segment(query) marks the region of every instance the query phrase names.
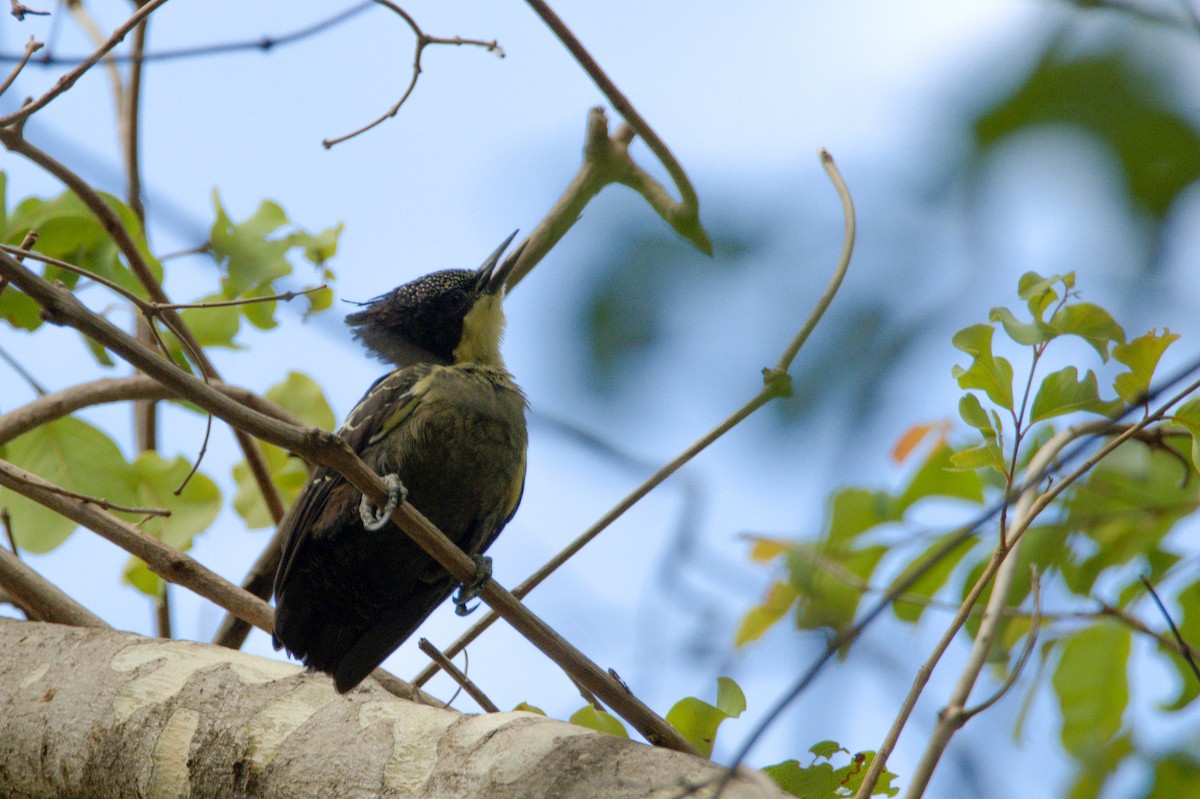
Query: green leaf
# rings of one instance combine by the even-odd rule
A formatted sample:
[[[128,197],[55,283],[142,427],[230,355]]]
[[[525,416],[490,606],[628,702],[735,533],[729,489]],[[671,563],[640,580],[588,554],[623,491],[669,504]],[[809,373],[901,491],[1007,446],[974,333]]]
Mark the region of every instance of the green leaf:
[[[974,547],[977,542],[973,539],[967,539],[951,550],[909,587],[905,593],[931,600],[937,592],[943,588],[957,565]],[[912,623],[918,621],[925,609],[927,603],[914,602],[898,599],[891,607],[898,619]],[[935,541],[922,553],[910,561],[910,565],[889,585],[889,590],[908,578],[914,568],[919,564],[924,564],[929,557],[946,543],[940,539]]]
[[[73,192],[66,191],[51,199],[28,198],[20,203],[9,218],[4,237],[9,244],[18,244],[29,230],[36,229],[39,234],[37,249],[42,254],[77,265],[112,281],[141,297],[146,297],[146,289],[119,257],[119,249],[97,217]],[[101,198],[114,211],[140,251],[154,277],[161,281],[162,273],[161,265],[150,255],[139,219],[129,207],[112,195],[101,193]],[[48,280],[61,279],[69,287],[74,287],[79,277],[54,267],[47,267],[44,274]]]
[[[710,757],[720,724],[727,719],[739,717],[746,707],[744,694],[734,681],[725,677],[720,677],[718,692],[718,706],[714,706],[694,697],[687,697],[679,701],[668,711],[665,720],[674,727],[705,757]]]
[[[224,209],[218,193],[214,189],[213,198],[216,217],[210,232],[211,251],[226,274],[222,282],[224,295],[228,299],[236,299],[244,296],[251,290],[290,274],[293,268],[285,257],[290,245],[287,239],[270,239],[269,236],[288,223],[287,216],[279,205],[270,201],[263,201],[254,215],[239,223],[234,223]]]
[[[1047,277],[1043,277],[1032,271],[1022,274],[1018,284],[1018,294],[1021,299],[1025,300],[1032,316],[1036,322],[1042,323],[1045,311],[1059,299],[1059,295],[1054,286],[1061,283],[1064,291],[1069,291],[1075,286],[1075,273],[1071,272],[1064,275],[1054,275]],[[1048,330],[1044,326],[1040,327],[1053,335],[1053,331]]]
[[[1009,309],[1002,307],[996,307],[989,312],[989,321],[1001,323],[1009,337],[1019,344],[1030,346],[1040,344],[1050,340],[1058,334],[1054,330],[1038,320],[1030,323],[1020,322]]]
[[[808,751],[820,758],[831,760],[833,756],[839,753],[851,754],[848,750],[835,741],[831,740],[825,740],[811,746]]]
[[[1114,342],[1122,344],[1126,341],[1124,332],[1107,311],[1096,305],[1088,303],[1077,303],[1063,306],[1050,321],[1049,325],[1063,335],[1075,335],[1081,337],[1097,351],[1103,361],[1107,362],[1109,355],[1109,346]]]
[[[521,702],[514,707],[512,711],[520,711],[533,713],[544,717],[548,715],[541,708],[525,702]]]
[[[798,594],[796,609],[796,624],[799,629],[828,628],[841,631],[853,623],[863,593],[857,587],[830,573],[829,569],[811,556],[805,557],[805,545],[800,545],[788,562],[791,582]],[[880,544],[852,550],[832,549],[822,553],[822,560],[833,564],[862,581],[867,581],[889,547]]]
[[[571,715],[568,721],[573,724],[616,736],[628,739],[629,735],[621,721],[605,711],[595,709],[592,705],[587,705]]]
[[[716,707],[733,719],[739,716],[747,709],[746,697],[740,687],[731,677],[718,677],[718,690]]]
[[[140,525],[143,531],[182,551],[190,549],[195,535],[208,528],[221,509],[221,494],[215,482],[199,472],[193,475],[179,495],[174,493],[191,470],[191,466],[182,456],[168,461],[156,452],[147,451],[140,454],[133,465],[139,480],[137,489],[140,506],[170,510],[172,515],[165,517],[153,517]],[[136,557],[131,557],[125,568],[123,579],[137,589],[151,596],[160,596],[164,583],[160,577],[149,570],[145,563]]]
[[[334,414],[328,403],[320,386],[315,380],[301,373],[293,371],[288,373],[285,379],[269,388],[265,394],[265,398],[287,409],[307,424],[326,430],[332,430],[336,422]]]
[[[32,331],[38,328],[42,324],[41,309],[37,302],[12,286],[8,286],[0,295],[0,319],[3,319],[14,328]]]
[[[186,308],[179,311],[180,316],[186,325],[194,334],[201,346],[219,346],[234,349],[241,349],[234,341],[239,329],[241,312],[238,306],[221,306],[206,308]],[[226,298],[221,293],[203,297],[195,302],[209,302],[222,301]]]
[[[298,372],[289,372],[286,378],[266,391],[265,397],[290,411],[306,423],[326,430],[334,428],[335,417],[319,385],[312,379]],[[234,508],[251,529],[270,526],[274,523],[256,482],[245,461],[241,461],[232,469],[237,488],[233,501]],[[295,500],[307,478],[307,469],[301,460],[272,445],[264,444],[261,447],[272,478],[286,505]]]
[[[1200,470],[1200,398],[1194,398],[1184,403],[1177,408],[1172,418],[1175,422],[1187,428],[1192,437],[1192,447],[1191,451],[1192,461],[1196,469]]]
[[[1067,638],[1052,680],[1062,716],[1061,740],[1067,752],[1077,758],[1086,759],[1099,753],[1120,731],[1124,712],[1128,702],[1127,664],[1131,645],[1129,629],[1114,623],[1102,622],[1085,628]]]
[[[992,343],[994,329],[990,325],[978,324],[960,330],[952,339],[952,344],[958,349],[972,356],[973,360],[968,369],[956,366],[951,371],[963,390],[982,389],[995,404],[1004,409],[1012,410],[1013,403],[1012,382],[1013,372],[1011,364],[1005,358],[992,356]]]
[[[1004,460],[1002,451],[995,444],[987,444],[983,446],[963,449],[952,453],[948,458],[952,468],[964,470],[974,470],[982,468],[990,468],[1001,474],[1007,474],[1007,465]]]
[[[288,242],[290,246],[303,248],[305,258],[315,265],[322,265],[336,254],[339,238],[343,230],[344,225],[340,223],[334,227],[326,229],[315,235],[302,230],[296,231],[289,235]]]
[[[840,782],[830,763],[817,763],[808,767],[801,766],[797,760],[791,759],[781,763],[767,766],[762,769],[785,792],[804,799],[829,799],[845,796],[840,790]]]
[[[1162,334],[1157,334],[1153,329],[1146,334],[1134,339],[1126,344],[1118,344],[1113,348],[1112,355],[1119,362],[1129,367],[1131,371],[1118,374],[1114,381],[1114,388],[1121,399],[1130,404],[1138,401],[1148,391],[1155,371],[1163,353],[1175,341],[1180,338],[1179,334],[1171,333],[1169,329],[1164,328]]]
[[[104,432],[79,419],[67,416],[40,426],[8,442],[5,447],[7,460],[20,467],[70,491],[123,505],[136,505],[136,474],[113,441]],[[13,532],[19,547],[34,553],[48,552],[61,544],[76,527],[75,523],[49,509],[7,489],[0,489],[0,505],[9,507]]]
[[[954,469],[951,461],[954,451],[946,444],[940,444],[931,450],[926,459],[896,500],[889,515],[898,517],[919,500],[931,497],[948,497],[978,503],[983,502],[983,482],[976,473]]]
[[[1030,421],[1034,423],[1063,414],[1082,411],[1087,411],[1107,416],[1120,410],[1122,406],[1119,401],[1106,401],[1099,398],[1096,374],[1089,370],[1081,381],[1075,366],[1070,366],[1049,375],[1042,381],[1032,406]]]
[[[1173,454],[1164,448],[1150,449],[1140,443],[1132,442],[1120,446],[1092,470],[1090,477],[1070,494],[1066,502],[1068,512],[1066,523],[1070,530],[1084,533],[1088,546],[1071,548],[1072,561],[1063,571],[1070,589],[1083,596],[1089,595],[1100,573],[1134,562],[1142,573],[1159,560],[1163,539],[1180,520],[1191,514],[1200,502],[1200,480],[1182,480],[1187,470],[1181,466],[1178,450]],[[1168,439],[1163,446],[1174,448],[1176,443]]]
[[[875,756],[875,752],[864,752],[851,757],[847,765],[835,769],[831,762],[816,762],[805,768],[795,759],[762,768],[784,792],[806,799],[838,799],[854,795],[860,787],[868,769]],[[871,796],[896,796],[900,789],[890,784],[897,776],[885,769],[878,779]],[[817,754],[816,760],[829,761],[833,755],[848,752],[834,741],[824,742],[809,750]]]
[[[254,529],[273,526],[274,521],[248,466],[244,460],[234,466],[232,472],[237,488],[233,500],[233,506],[249,528]],[[278,490],[286,508],[295,500],[307,479],[308,473],[303,461],[290,455],[285,451],[273,445],[262,444],[261,449],[273,482]]]
[[[1200,763],[1194,752],[1179,751],[1158,759],[1154,769],[1154,781],[1150,792],[1144,799],[1179,799],[1186,796],[1200,784]]]
[[[766,599],[760,604],[750,609],[743,618],[735,637],[734,647],[739,648],[761,637],[782,618],[795,603],[798,595],[796,590],[791,584],[781,581],[775,581],[768,591]]]

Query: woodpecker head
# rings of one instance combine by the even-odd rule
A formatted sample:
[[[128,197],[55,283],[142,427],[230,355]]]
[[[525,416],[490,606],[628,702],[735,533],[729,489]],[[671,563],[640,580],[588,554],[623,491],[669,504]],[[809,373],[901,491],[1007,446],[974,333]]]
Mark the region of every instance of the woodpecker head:
[[[515,230],[485,261],[478,270],[454,269],[439,271],[414,280],[368,302],[363,309],[346,317],[347,324],[354,328],[354,334],[376,357],[400,367],[422,362],[443,364],[484,363],[502,364],[499,347],[505,320],[501,304],[505,283],[522,252],[519,248],[498,266],[501,255],[516,235]]]

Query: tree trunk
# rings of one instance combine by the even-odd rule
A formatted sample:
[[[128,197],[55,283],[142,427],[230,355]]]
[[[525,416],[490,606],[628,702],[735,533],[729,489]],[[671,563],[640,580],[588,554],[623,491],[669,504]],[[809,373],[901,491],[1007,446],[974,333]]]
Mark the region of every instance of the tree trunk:
[[[501,713],[473,716],[401,700],[370,683],[340,698],[327,676],[306,674],[295,666],[210,645],[145,638],[127,633],[0,619],[0,796],[16,798],[197,797],[484,797],[488,799],[676,796],[685,787],[712,782],[723,770],[706,761],[525,713]],[[728,785],[723,799],[755,799],[782,796],[763,776],[747,773]],[[691,796],[713,796],[712,784]]]

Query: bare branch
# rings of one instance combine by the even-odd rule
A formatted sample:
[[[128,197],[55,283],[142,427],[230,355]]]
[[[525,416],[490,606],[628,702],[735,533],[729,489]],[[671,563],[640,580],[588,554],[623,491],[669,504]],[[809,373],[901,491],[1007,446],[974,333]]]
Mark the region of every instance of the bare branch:
[[[425,48],[430,45],[478,46],[495,53],[501,58],[506,56],[496,40],[488,41],[456,37],[448,38],[436,37],[425,34],[410,14],[389,0],[373,0],[374,2],[391,10],[406,22],[416,37],[415,51],[410,82],[400,98],[389,110],[371,122],[345,135],[323,141],[322,145],[327,149],[364,133],[395,116],[414,90],[422,70],[421,59]]]
[[[419,641],[419,649],[429,657],[449,676],[487,713],[496,713],[500,710],[481,689],[460,670],[439,650],[427,639],[422,638]]]
[[[24,21],[25,15],[49,16],[51,12],[34,10],[29,8],[17,0],[10,0],[10,13],[19,21]]]
[[[179,398],[168,388],[145,374],[121,378],[106,378],[76,385],[41,397],[0,416],[0,445],[26,432],[55,419],[60,418],[83,408],[116,402],[150,399],[161,400]],[[243,388],[221,383],[212,383],[214,389],[263,414],[301,428],[304,423],[287,410]]]
[[[962,713],[964,723],[979,713],[985,711],[1001,699],[1012,687],[1022,672],[1035,647],[1042,617],[1041,604],[1040,581],[1036,566],[1031,564],[1030,569],[1030,582],[1033,605],[1033,611],[1025,644],[1021,654],[1005,681],[993,695],[976,707],[964,709]]]
[[[0,85],[0,95],[3,95],[11,86],[19,74],[28,62],[33,53],[41,49],[45,45],[37,41],[31,36],[25,47],[23,54],[17,64],[9,75]],[[13,14],[16,15],[15,9]]]
[[[150,307],[154,311],[164,310],[213,308],[239,306],[263,302],[280,301],[290,301],[298,297],[327,289],[327,283],[301,290],[288,291],[268,296],[235,299],[233,300],[190,303],[151,303]]]
[[[822,317],[840,286],[849,264],[854,242],[855,223],[853,203],[831,157],[822,149],[821,159],[843,202],[846,234],[837,265],[825,291],[798,334],[789,345],[774,369],[763,369],[764,387],[750,401],[648,478],[602,517],[513,590],[516,597],[522,598],[629,509],[698,454],[768,402],[790,393],[790,378],[787,371],[811,331]],[[496,613],[490,612],[467,631],[445,650],[451,658],[474,640],[496,620]],[[437,664],[430,664],[413,679],[414,685],[423,686],[437,671]],[[603,111],[594,108],[590,120],[593,128],[603,123]],[[533,239],[539,234],[536,230],[529,238]],[[597,141],[593,133],[588,141]]]
[[[70,597],[8,550],[0,547],[0,586],[25,609],[40,621],[76,626],[108,629],[109,625]]]
[[[40,97],[24,105],[16,111],[0,118],[0,128],[7,128],[22,122],[69,89],[88,71],[119,43],[144,19],[168,1],[166,0],[151,0],[143,5],[127,20],[114,30],[109,39],[76,68],[60,77],[53,87]]]
[[[1174,638],[1178,645],[1178,650],[1196,677],[1200,682],[1200,668],[1197,664],[1192,647],[1185,641],[1173,619],[1147,577],[1141,576],[1141,581],[1151,596],[1168,625]]]
[[[531,8],[563,44],[614,107],[644,141],[667,170],[680,193],[683,202],[675,205],[665,218],[674,230],[708,255],[712,255],[712,245],[699,220],[699,204],[698,197],[686,173],[669,149],[554,11],[542,0],[525,0]]]
[[[189,59],[252,50],[266,51],[292,44],[322,33],[350,20],[375,5],[374,0],[366,0],[310,25],[292,32],[276,36],[264,35],[255,39],[161,50],[143,54],[140,59],[144,62]],[[54,56],[47,55],[34,62],[38,66],[76,65],[88,60],[83,56]],[[109,53],[104,60],[120,63],[134,60],[134,55]],[[16,56],[0,53],[0,62],[16,61]],[[49,12],[32,12],[26,9],[26,13],[49,14]]]

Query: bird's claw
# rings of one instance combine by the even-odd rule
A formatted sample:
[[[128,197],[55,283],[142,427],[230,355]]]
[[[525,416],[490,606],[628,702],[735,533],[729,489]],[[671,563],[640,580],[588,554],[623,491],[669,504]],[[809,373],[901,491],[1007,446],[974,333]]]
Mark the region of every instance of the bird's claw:
[[[382,509],[376,508],[364,494],[361,498],[359,508],[360,518],[365,529],[372,532],[382,529],[388,522],[395,511],[407,497],[407,491],[396,474],[390,473],[382,477],[388,488],[388,502]]]
[[[476,554],[471,556],[476,565],[475,573],[470,583],[462,583],[452,599],[455,606],[455,613],[459,616],[465,616],[470,614],[478,607],[478,603],[468,606],[468,602],[479,594],[482,588],[492,578],[492,558]]]

